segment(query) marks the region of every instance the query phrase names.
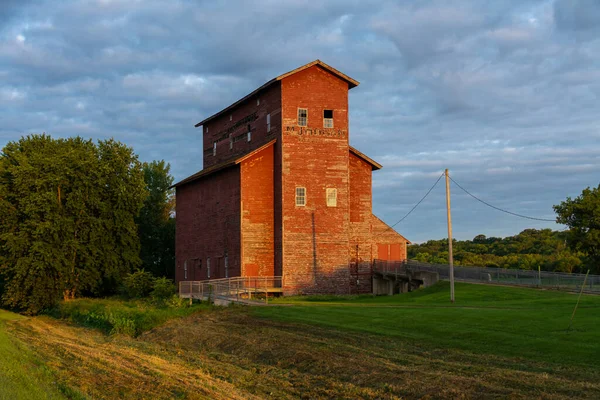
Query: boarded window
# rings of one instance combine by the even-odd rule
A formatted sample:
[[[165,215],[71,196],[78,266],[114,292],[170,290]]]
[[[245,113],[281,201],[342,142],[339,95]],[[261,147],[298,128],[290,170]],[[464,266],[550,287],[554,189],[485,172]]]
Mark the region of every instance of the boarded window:
[[[326,203],[328,207],[336,207],[337,205],[337,189],[335,188],[327,188],[326,191]]]
[[[332,128],[334,127],[333,122],[333,110],[324,110],[323,115],[323,127],[326,128]]]
[[[298,111],[298,126],[307,126],[307,119],[308,113],[307,109],[301,108],[299,108]]]
[[[296,197],[295,198],[295,202],[296,206],[305,206],[306,204],[306,188],[302,187],[296,187],[295,193]]]

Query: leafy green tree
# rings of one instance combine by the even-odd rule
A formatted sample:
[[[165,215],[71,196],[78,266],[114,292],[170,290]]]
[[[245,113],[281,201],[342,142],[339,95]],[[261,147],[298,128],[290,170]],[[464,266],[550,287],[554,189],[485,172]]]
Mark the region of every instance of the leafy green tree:
[[[138,229],[141,246],[140,255],[144,269],[157,276],[174,277],[175,251],[175,219],[172,215],[174,211],[174,191],[168,188],[173,184],[173,178],[170,174],[170,165],[161,160],[143,164],[144,179],[148,195],[144,201],[144,205],[137,219]]]
[[[554,209],[557,214],[557,222],[568,226],[569,230],[567,236],[568,245],[574,250],[583,252],[586,256],[586,266],[595,272],[600,272],[600,185],[596,188],[587,188],[583,190],[581,195],[574,199],[569,197],[558,205],[554,205]]]
[[[71,299],[83,292],[99,293],[103,290],[114,290],[116,282],[140,263],[139,252],[140,248],[134,216],[139,212],[146,195],[141,165],[132,149],[112,139],[96,143],[78,137],[66,139],[53,139],[47,135],[32,135],[7,144],[0,155],[0,273],[4,280],[3,304],[34,314],[52,305],[60,298]]]

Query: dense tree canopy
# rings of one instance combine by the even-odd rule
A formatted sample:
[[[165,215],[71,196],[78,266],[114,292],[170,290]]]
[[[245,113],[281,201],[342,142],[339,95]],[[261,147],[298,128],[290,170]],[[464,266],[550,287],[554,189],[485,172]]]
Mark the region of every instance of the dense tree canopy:
[[[557,214],[557,222],[567,225],[569,229],[567,236],[567,240],[570,246],[574,251],[578,251],[585,254],[585,261],[588,268],[597,273],[600,272],[600,185],[596,188],[589,188],[584,189],[581,195],[574,199],[569,197],[558,205],[554,206],[554,209]]]
[[[566,244],[567,233],[544,229],[540,230],[532,229],[526,229],[517,235],[505,238],[487,237],[483,235],[478,235],[471,241],[453,241],[453,249],[454,261],[455,265],[494,267],[517,269],[535,269],[539,267],[545,271],[578,272],[582,269],[582,253],[569,249]],[[431,240],[422,244],[411,245],[408,249],[408,257],[422,262],[439,263],[448,263],[448,246],[447,239]]]
[[[97,293],[114,288],[115,282],[140,264],[140,246],[134,217],[139,213],[146,195],[142,166],[131,148],[113,140],[94,142],[80,138],[54,139],[46,135],[32,135],[7,144],[0,155],[0,274],[4,283],[2,300],[6,305],[35,313],[53,304],[61,297],[70,298],[85,292]]]
[[[144,201],[144,205],[137,220],[141,247],[140,255],[144,269],[156,276],[174,277],[175,235],[175,229],[174,208],[175,202],[173,190],[168,188],[173,184],[173,178],[170,174],[170,165],[161,160],[143,164],[144,179],[148,195]]]

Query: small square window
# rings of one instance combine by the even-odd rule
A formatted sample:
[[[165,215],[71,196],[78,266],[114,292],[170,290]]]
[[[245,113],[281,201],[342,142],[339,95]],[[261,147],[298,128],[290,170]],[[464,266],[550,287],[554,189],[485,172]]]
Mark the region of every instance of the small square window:
[[[333,110],[324,110],[323,115],[323,127],[326,128],[333,128]]]
[[[298,126],[307,126],[307,117],[308,113],[307,109],[301,108],[299,108],[298,111]]]
[[[232,115],[229,116],[229,121],[232,121]]]
[[[256,105],[259,106],[260,104],[260,99],[257,99],[257,101]]]
[[[267,132],[270,132],[271,128],[271,115],[269,114],[268,113],[266,117],[267,127]]]
[[[296,196],[295,198],[295,202],[296,206],[305,206],[306,204],[306,188],[302,187],[296,187],[295,192]]]
[[[328,207],[336,207],[337,205],[337,189],[335,188],[327,188],[326,191],[326,202]]]

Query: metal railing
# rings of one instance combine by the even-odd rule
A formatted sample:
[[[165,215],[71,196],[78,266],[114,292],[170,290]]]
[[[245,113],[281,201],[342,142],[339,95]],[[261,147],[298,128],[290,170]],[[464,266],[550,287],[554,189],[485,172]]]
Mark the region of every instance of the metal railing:
[[[269,293],[277,293],[282,291],[282,276],[273,276],[261,277],[257,276],[255,277],[240,277],[226,278],[202,281],[183,281],[179,282],[179,294],[180,298],[198,299],[213,302],[220,300],[227,302],[245,302],[261,300],[268,304]]]
[[[578,291],[582,289],[585,274],[542,271],[514,269],[475,267],[454,266],[454,276],[457,281],[524,286],[530,286],[552,288],[563,290]],[[430,264],[409,260],[402,262],[379,260],[374,260],[373,267],[374,272],[387,273],[405,274],[407,270],[414,271],[427,271],[439,273],[440,279],[449,280],[449,265],[443,264]],[[600,293],[600,275],[589,275],[583,290],[589,293]]]

